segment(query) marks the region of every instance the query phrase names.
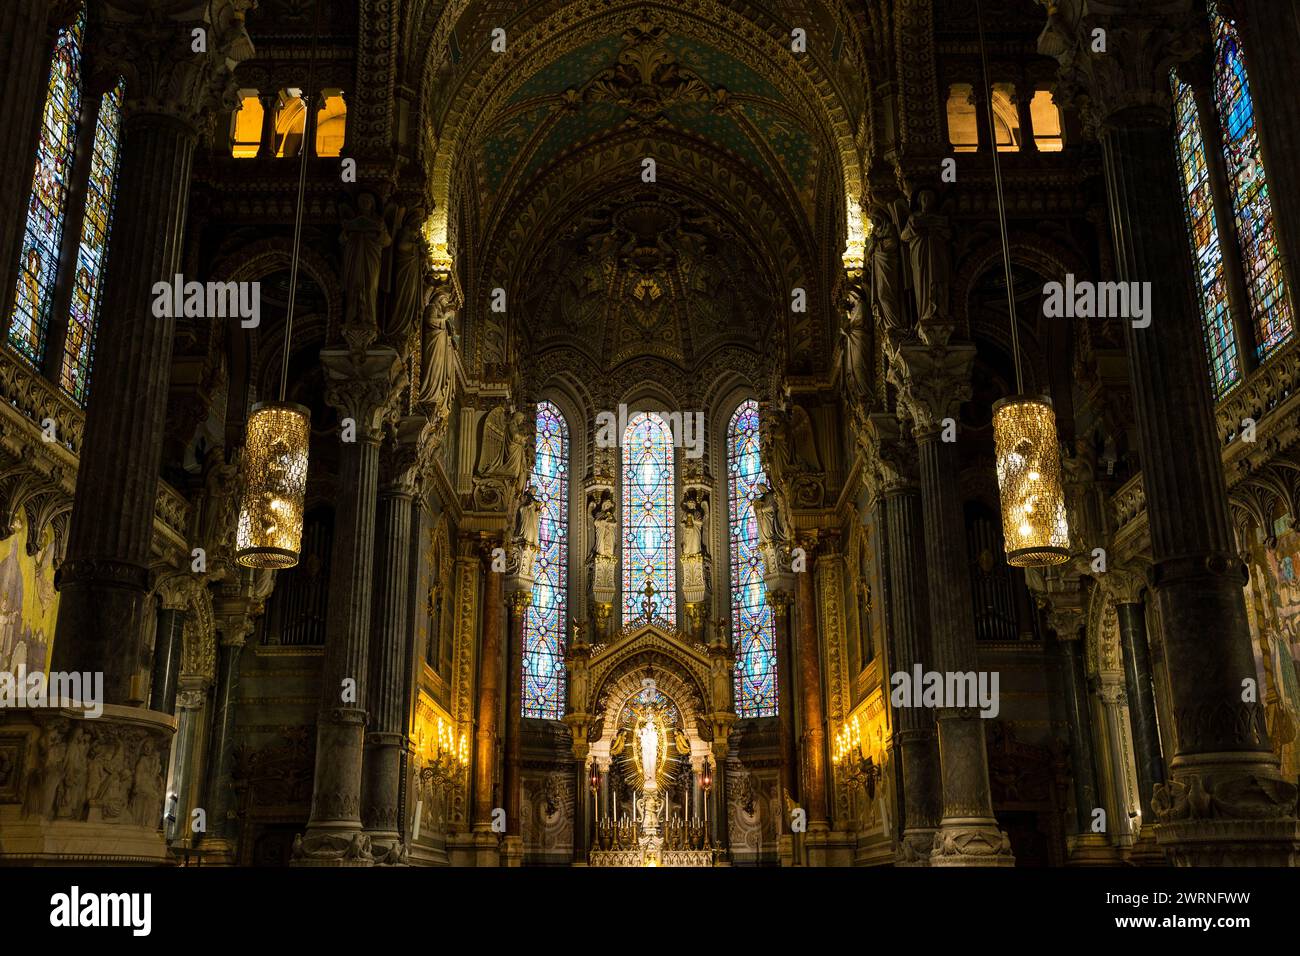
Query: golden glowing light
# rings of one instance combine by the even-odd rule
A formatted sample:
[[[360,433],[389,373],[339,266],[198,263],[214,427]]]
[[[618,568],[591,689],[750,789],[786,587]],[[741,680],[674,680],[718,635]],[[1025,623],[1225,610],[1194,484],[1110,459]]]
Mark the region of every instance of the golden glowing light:
[[[242,94],[239,108],[235,112],[232,119],[232,142],[231,153],[233,157],[239,159],[256,157],[260,149],[264,116],[264,109],[256,92]]]
[[[1050,398],[1018,396],[998,402],[994,407],[995,452],[1002,509],[1004,538],[1008,564],[1018,567],[1032,567],[1058,564],[1069,560],[1069,533],[1055,420]]]
[[[307,409],[299,405],[283,403],[264,403],[255,406],[248,422],[243,464],[243,490],[236,537],[236,563],[249,567],[282,569],[297,565],[301,542],[308,461],[310,415]]]

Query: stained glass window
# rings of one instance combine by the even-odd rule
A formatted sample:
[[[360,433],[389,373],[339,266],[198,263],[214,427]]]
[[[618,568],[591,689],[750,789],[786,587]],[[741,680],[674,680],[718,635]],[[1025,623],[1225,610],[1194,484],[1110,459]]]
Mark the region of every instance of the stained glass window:
[[[758,548],[759,539],[753,505],[759,485],[768,481],[761,463],[758,404],[752,400],[742,403],[732,417],[728,430],[728,476],[731,577],[732,642],[735,659],[735,702],[737,715],[743,717],[777,716],[777,665],[774,616],[772,609],[765,600],[764,571]]]
[[[1223,255],[1220,243],[1207,160],[1207,153],[1192,87],[1175,76],[1171,79],[1174,93],[1178,156],[1183,187],[1184,205],[1193,254],[1206,343],[1216,397],[1225,394],[1240,378],[1240,365],[1228,302]]]
[[[62,388],[80,404],[85,404],[93,357],[94,343],[115,201],[120,143],[121,111],[125,83],[120,79],[115,88],[103,96],[97,120],[82,231],[77,253],[77,263],[60,382]]]
[[[81,105],[81,50],[85,24],[84,9],[73,24],[60,30],[56,40],[41,124],[34,174],[21,250],[15,305],[8,324],[8,342],[33,364],[41,362],[46,342],[73,165],[78,118]]]
[[[653,413],[639,413],[630,420],[623,437],[623,619],[625,625],[657,617],[675,626],[675,530],[673,520],[674,468],[672,432],[662,417]]]
[[[1250,302],[1258,356],[1262,361],[1293,332],[1293,314],[1282,270],[1270,193],[1261,157],[1253,106],[1241,44],[1235,26],[1211,2],[1210,11],[1215,43],[1215,99],[1223,134],[1224,149],[1240,250]]]
[[[567,599],[569,448],[567,424],[555,404],[545,401],[538,404],[536,415],[536,451],[531,483],[541,507],[539,526],[540,552],[535,567],[531,606],[527,610],[524,624],[522,713],[526,717],[561,719],[565,709],[564,633]]]

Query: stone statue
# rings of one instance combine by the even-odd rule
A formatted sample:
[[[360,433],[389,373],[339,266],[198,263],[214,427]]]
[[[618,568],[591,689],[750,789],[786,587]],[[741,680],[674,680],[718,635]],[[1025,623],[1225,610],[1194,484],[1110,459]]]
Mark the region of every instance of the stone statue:
[[[617,524],[614,499],[610,492],[604,490],[599,501],[594,502],[591,510],[594,534],[593,554],[598,557],[613,558],[615,551],[615,540]]]
[[[385,332],[395,345],[400,345],[405,339],[414,322],[424,300],[423,272],[425,259],[423,228],[427,213],[422,203],[407,209],[399,209],[394,217],[395,237],[393,244],[393,275],[392,298]]]
[[[877,319],[887,333],[906,334],[910,324],[904,314],[903,303],[904,280],[900,255],[900,243],[896,228],[885,207],[874,206],[870,216],[872,227],[869,249],[874,305],[877,312]]]
[[[521,502],[516,517],[516,540],[521,547],[537,549],[540,543],[540,516],[541,504],[534,492],[534,486],[530,485],[524,489]]]
[[[919,316],[922,324],[933,323],[945,324],[949,318],[949,307],[952,257],[951,240],[952,235],[948,218],[937,213],[937,194],[932,189],[923,189],[918,194],[916,211],[910,217],[901,237],[908,243]]]
[[[377,305],[379,281],[384,249],[391,244],[391,236],[383,219],[376,211],[376,201],[373,195],[363,192],[357,198],[355,213],[343,221],[340,240],[343,246],[343,277],[346,298],[345,326],[377,330]]]
[[[69,738],[62,783],[59,791],[57,817],[81,820],[87,798],[88,786],[88,769],[87,764],[90,745],[90,737],[86,730],[77,725],[73,730]]]
[[[781,544],[785,539],[785,532],[775,491],[765,483],[761,482],[756,487],[757,495],[753,502],[753,507],[761,546],[766,547]]]
[[[860,291],[854,288],[849,294],[846,311],[846,323],[840,333],[844,340],[843,360],[844,364],[844,386],[849,397],[857,403],[867,402],[872,393],[871,370],[871,329],[866,320],[863,299]]]
[[[421,382],[417,402],[432,420],[444,418],[450,411],[455,382],[456,360],[453,336],[453,313],[450,296],[440,292],[424,307],[421,350]]]
[[[162,799],[162,783],[159,766],[159,759],[154,750],[154,743],[147,739],[142,742],[140,754],[134,767],[133,786],[130,801],[130,814],[136,824],[145,827],[157,825]]]
[[[681,541],[682,554],[683,558],[704,554],[707,536],[709,507],[707,495],[700,495],[692,489],[682,501]]]

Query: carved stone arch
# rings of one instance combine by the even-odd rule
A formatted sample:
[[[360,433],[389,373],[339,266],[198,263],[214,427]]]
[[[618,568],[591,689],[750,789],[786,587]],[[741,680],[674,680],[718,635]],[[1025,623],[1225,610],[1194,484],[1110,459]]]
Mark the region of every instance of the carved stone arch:
[[[708,739],[709,729],[697,723],[694,716],[708,714],[716,709],[709,693],[708,661],[702,655],[686,649],[675,639],[651,625],[643,628],[610,653],[593,657],[591,666],[590,695],[587,713],[602,713],[602,724],[594,729],[597,737],[610,736],[613,723],[628,699],[640,690],[648,667],[652,668],[657,687],[678,705],[691,733],[702,739]]]
[[[211,592],[199,576],[191,572],[187,566],[180,570],[172,566],[155,568],[155,579],[149,600],[158,600],[164,609],[183,612],[180,676],[198,679],[209,685],[215,677],[215,670],[217,638]]]
[[[1103,587],[1094,587],[1089,600],[1085,638],[1086,665],[1089,676],[1105,674],[1123,676],[1122,650],[1114,602]]]
[[[255,242],[218,260],[212,268],[212,280],[223,282],[253,282],[290,266],[292,253],[288,240],[274,238]],[[338,328],[342,320],[343,304],[343,287],[334,265],[315,249],[305,245],[301,248],[300,261],[302,269],[324,294],[328,312],[324,318],[326,330]],[[251,339],[253,350],[249,357],[251,368],[260,364],[262,354],[276,351],[284,329],[278,329],[273,340],[268,335],[268,329],[257,329]],[[225,343],[223,319],[212,318],[209,333],[209,364],[224,365],[219,354]],[[299,315],[295,320],[294,334],[297,339],[305,330]]]

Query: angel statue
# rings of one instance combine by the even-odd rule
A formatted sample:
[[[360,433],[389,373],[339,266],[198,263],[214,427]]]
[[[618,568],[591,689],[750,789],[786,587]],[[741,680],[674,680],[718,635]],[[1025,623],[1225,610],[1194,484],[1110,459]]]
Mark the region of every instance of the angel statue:
[[[355,210],[345,205],[347,215],[342,224],[340,241],[343,246],[343,277],[346,297],[345,326],[377,330],[377,305],[380,274],[384,249],[391,244],[392,238],[383,219],[376,210],[376,198],[366,191],[357,196]]]
[[[690,491],[682,502],[681,535],[683,558],[703,554],[705,547],[704,543],[707,535],[707,522],[709,507],[707,496],[698,495],[695,491]]]
[[[507,418],[503,406],[498,406],[489,413],[484,422],[476,473],[480,477],[505,479],[508,491],[513,493],[521,489],[527,474],[527,448],[529,439],[528,418],[523,412],[517,411]]]

